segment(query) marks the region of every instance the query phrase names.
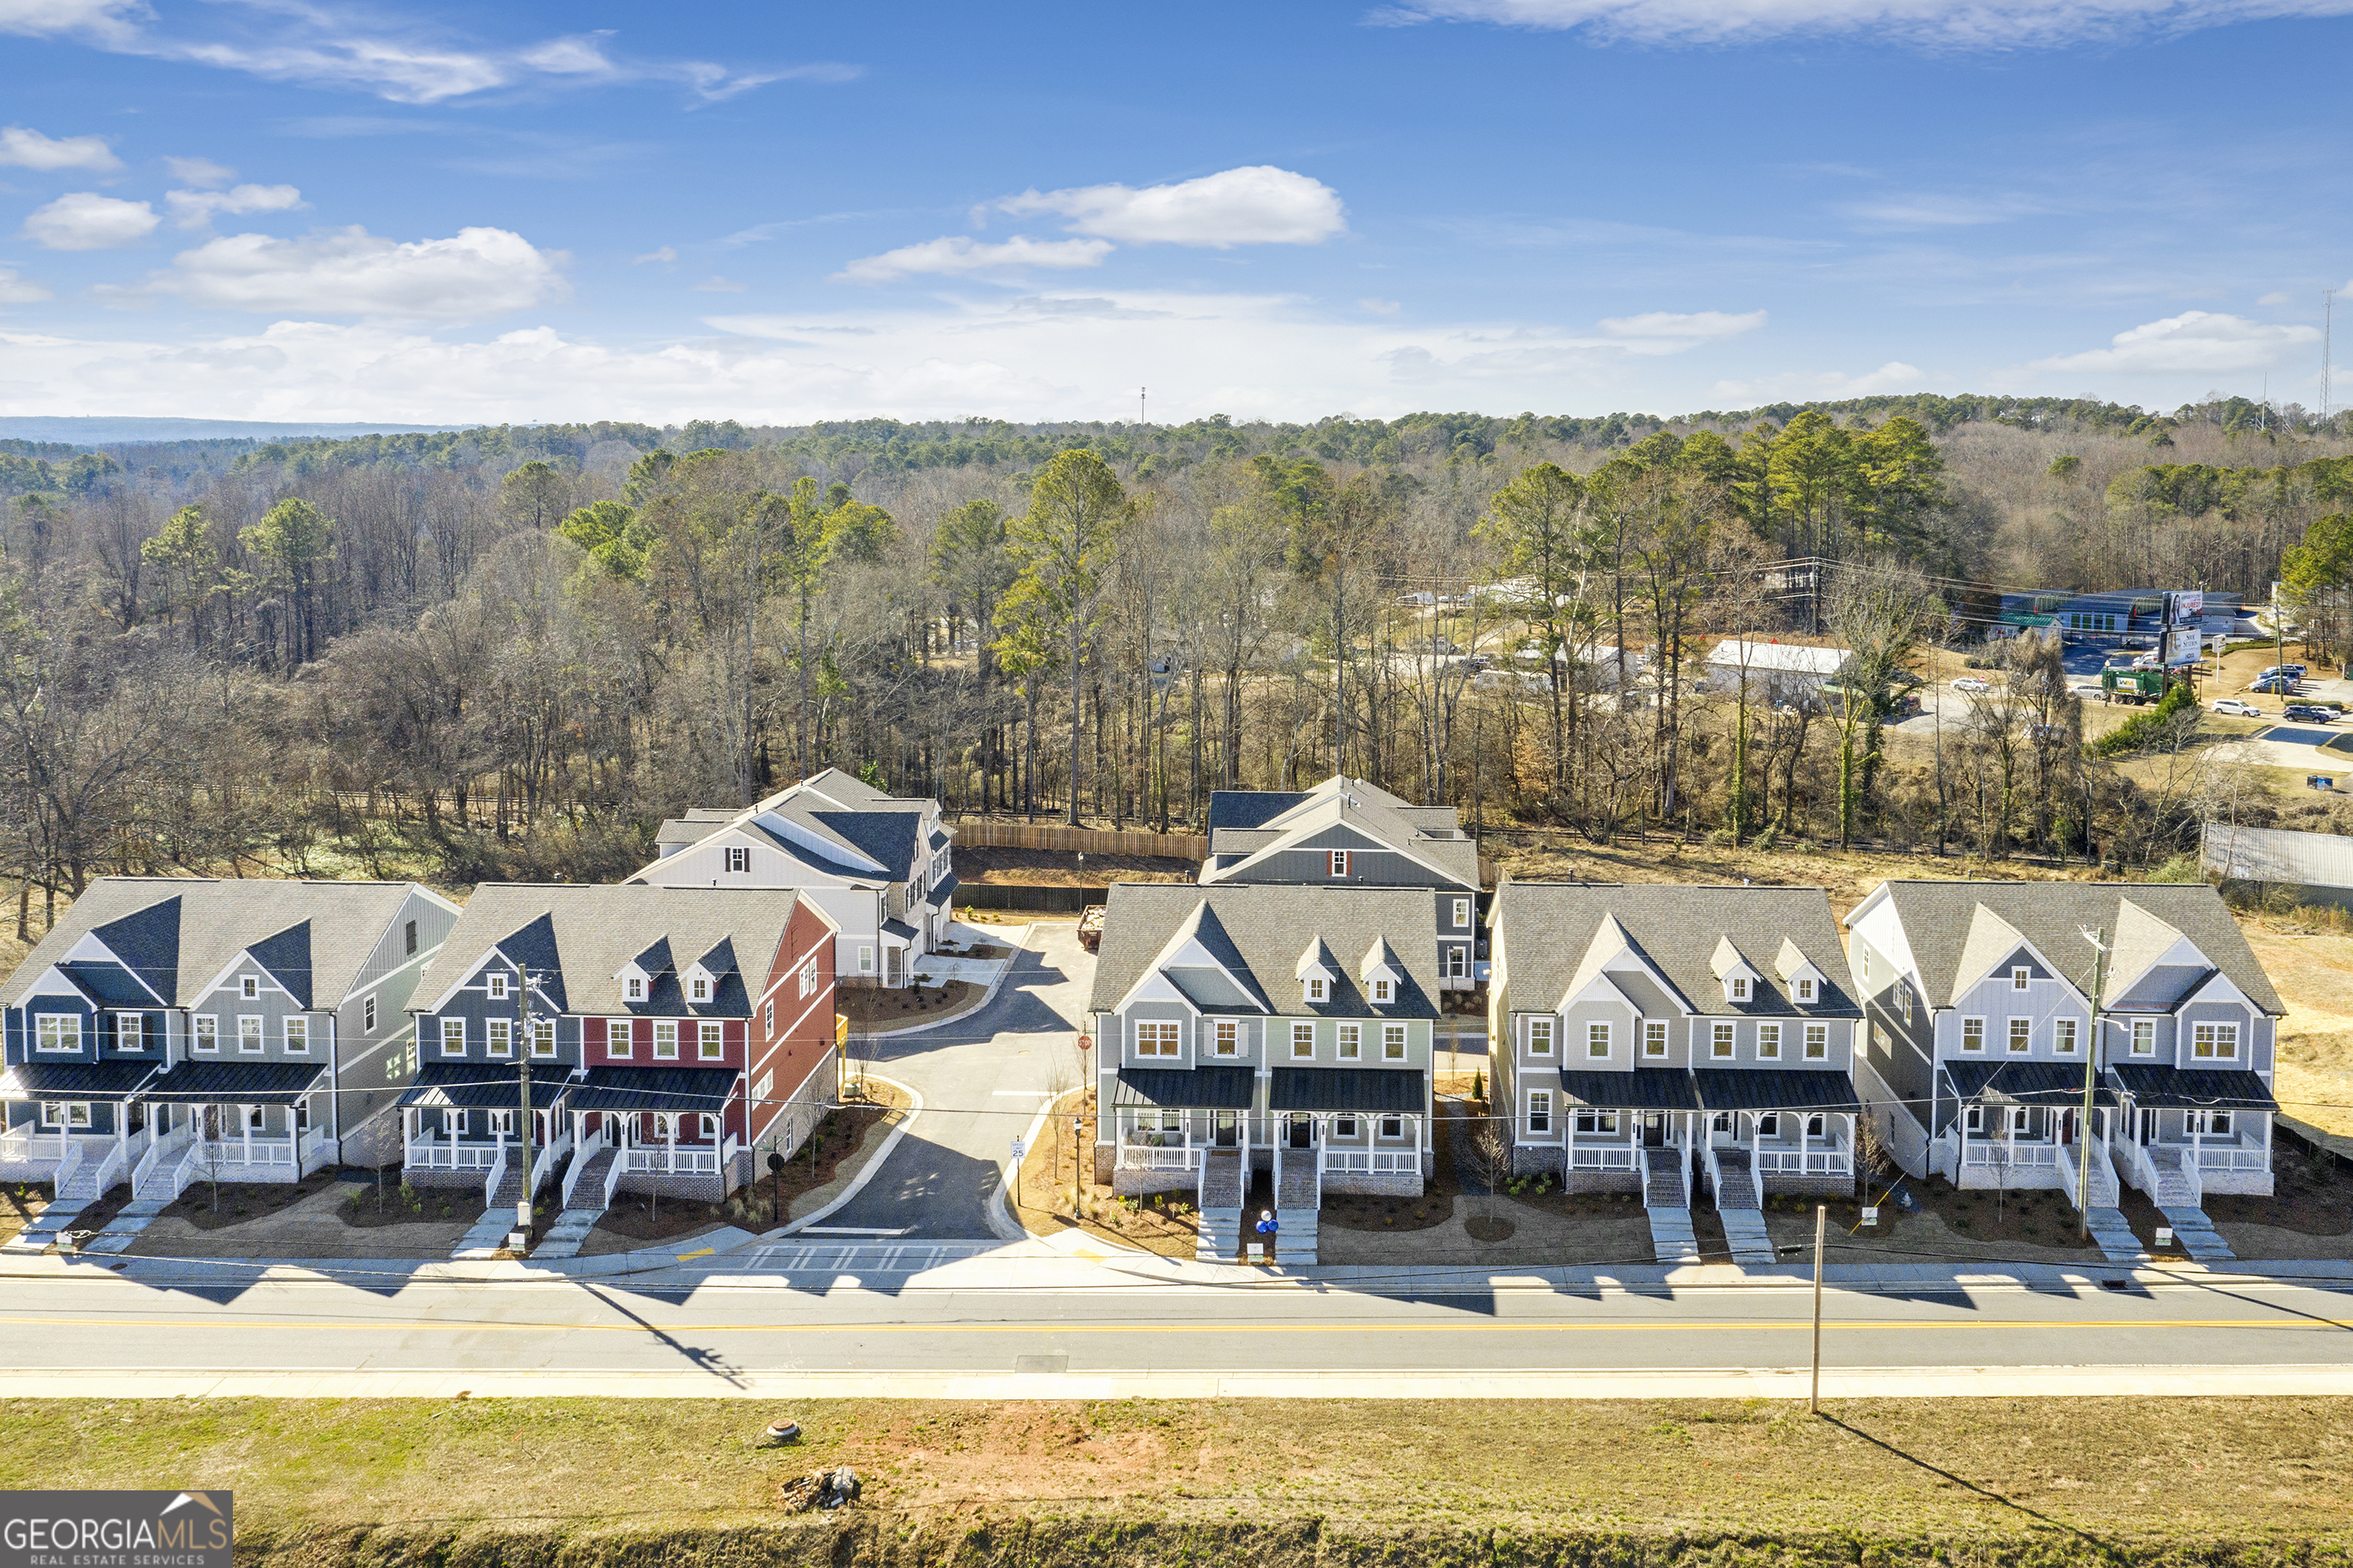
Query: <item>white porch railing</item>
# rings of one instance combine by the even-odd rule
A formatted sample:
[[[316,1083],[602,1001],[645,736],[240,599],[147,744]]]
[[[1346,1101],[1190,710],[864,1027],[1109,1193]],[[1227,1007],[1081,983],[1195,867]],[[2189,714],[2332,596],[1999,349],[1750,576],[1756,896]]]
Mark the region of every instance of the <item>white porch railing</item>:
[[[1121,1169],[1153,1171],[1192,1171],[1198,1166],[1203,1151],[1200,1148],[1180,1145],[1164,1146],[1124,1143],[1119,1147],[1118,1165]]]
[[[1811,1148],[1773,1146],[1760,1143],[1753,1148],[1752,1167],[1758,1175],[1852,1176],[1852,1150],[1841,1141],[1828,1140]]]
[[[240,1137],[197,1140],[199,1165],[207,1170],[216,1166],[223,1171],[296,1166],[298,1161],[297,1141],[291,1138],[255,1138],[248,1139]]]
[[[687,1146],[659,1146],[632,1148],[625,1151],[624,1158],[630,1171],[642,1173],[681,1175],[717,1175],[721,1168],[721,1150],[708,1144]]]
[[[1637,1168],[1636,1150],[1630,1145],[1579,1145],[1572,1146],[1569,1154],[1569,1168],[1573,1170],[1614,1171],[1630,1171]]]
[[[202,1148],[202,1142],[192,1135],[173,1169],[170,1179],[171,1197],[175,1202],[195,1180],[196,1165]]]
[[[534,1160],[530,1174],[526,1196],[534,1195],[546,1180],[554,1165],[571,1147],[572,1136],[568,1130],[560,1134],[542,1149]]]
[[[1323,1150],[1321,1170],[1327,1173],[1419,1173],[1420,1159],[1418,1150],[1356,1150],[1326,1148]]]
[[[62,1195],[77,1175],[83,1161],[83,1147],[80,1139],[66,1139],[52,1179],[54,1192]]]
[[[501,1157],[502,1145],[485,1142],[450,1142],[436,1139],[407,1143],[405,1151],[406,1163],[419,1169],[457,1171],[487,1170]]]
[[[68,1146],[75,1141],[64,1131],[44,1132],[26,1130],[0,1135],[0,1160],[13,1163],[63,1160]]]
[[[495,1159],[488,1172],[484,1184],[484,1200],[486,1208],[495,1206],[508,1165],[509,1154],[507,1145],[501,1143],[496,1147]]]
[[[129,1163],[130,1149],[129,1143],[117,1141],[98,1166],[91,1181],[93,1192],[101,1197],[122,1173],[124,1166]]]
[[[2051,1166],[2058,1162],[2055,1145],[2041,1141],[2011,1141],[1997,1139],[1966,1140],[1963,1145],[1963,1165],[1968,1168],[1989,1168],[2004,1166],[2013,1169]]]
[[[2196,1165],[2200,1171],[2262,1171],[2268,1169],[2270,1153],[2264,1146],[2234,1140],[2226,1143],[2204,1142],[2195,1147]]]
[[[617,1151],[616,1157],[608,1168],[604,1181],[600,1206],[607,1209],[611,1207],[617,1185],[628,1166],[625,1151]]]

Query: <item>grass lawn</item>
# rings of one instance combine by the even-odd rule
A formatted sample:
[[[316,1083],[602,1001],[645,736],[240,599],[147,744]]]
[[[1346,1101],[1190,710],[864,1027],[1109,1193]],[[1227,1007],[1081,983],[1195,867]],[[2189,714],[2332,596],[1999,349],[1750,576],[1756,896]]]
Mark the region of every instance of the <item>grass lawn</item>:
[[[861,1510],[923,1519],[961,1508],[1043,1517],[1244,1523],[1321,1517],[1365,1529],[1599,1531],[1659,1539],[1718,1533],[1746,1540],[1835,1531],[1896,1540],[2040,1537],[2063,1554],[2101,1555],[2101,1543],[2210,1538],[2248,1544],[2348,1540],[2344,1499],[2353,1495],[2353,1399],[2149,1400],[1856,1401],[1818,1420],[1782,1402],[1285,1402],[953,1404],[818,1402],[792,1408],[807,1438],[792,1450],[764,1446],[759,1429],[777,1412],[733,1401],[22,1402],[0,1404],[14,1439],[0,1455],[0,1487],[234,1488],[243,1533],[342,1527],[650,1528],[754,1522],[773,1517],[778,1482],[822,1465],[852,1464],[868,1482]]]

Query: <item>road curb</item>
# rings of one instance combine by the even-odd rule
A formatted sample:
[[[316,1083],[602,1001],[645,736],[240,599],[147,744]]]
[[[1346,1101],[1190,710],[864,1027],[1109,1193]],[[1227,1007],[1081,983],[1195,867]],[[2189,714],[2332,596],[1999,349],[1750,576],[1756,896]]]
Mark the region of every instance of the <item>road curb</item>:
[[[780,1228],[751,1236],[744,1245],[770,1243],[788,1236],[836,1213],[853,1200],[887,1161],[904,1135],[921,1117],[924,1103],[921,1095],[910,1086],[881,1075],[870,1072],[862,1075],[871,1076],[908,1096],[911,1109],[893,1128],[878,1149],[841,1193],[816,1211]]]
[[[1023,927],[1018,938],[1011,944],[1013,952],[982,997],[971,1006],[957,1013],[945,1018],[877,1033],[856,1032],[857,1037],[870,1042],[890,1040],[918,1034],[960,1023],[988,1007],[1016,967],[1036,926],[1034,921]]]

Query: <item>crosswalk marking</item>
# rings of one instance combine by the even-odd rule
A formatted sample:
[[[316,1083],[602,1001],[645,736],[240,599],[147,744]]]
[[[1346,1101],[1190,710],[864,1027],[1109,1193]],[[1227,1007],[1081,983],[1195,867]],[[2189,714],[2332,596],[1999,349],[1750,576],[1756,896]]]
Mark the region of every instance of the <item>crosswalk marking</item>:
[[[864,1275],[919,1273],[999,1250],[999,1244],[984,1242],[962,1243],[892,1243],[881,1244],[776,1245],[759,1248],[750,1255],[749,1266],[754,1270],[784,1273],[825,1272]]]

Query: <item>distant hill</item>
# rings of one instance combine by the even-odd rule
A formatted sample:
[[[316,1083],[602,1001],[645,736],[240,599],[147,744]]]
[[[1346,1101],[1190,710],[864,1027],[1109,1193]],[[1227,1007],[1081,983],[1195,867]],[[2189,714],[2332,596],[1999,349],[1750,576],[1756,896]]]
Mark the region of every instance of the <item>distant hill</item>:
[[[343,438],[375,433],[412,433],[460,428],[457,425],[428,425],[380,422],[269,422],[180,418],[0,416],[0,437],[40,442],[65,442],[83,446],[230,439],[247,439],[262,441],[311,438]]]

